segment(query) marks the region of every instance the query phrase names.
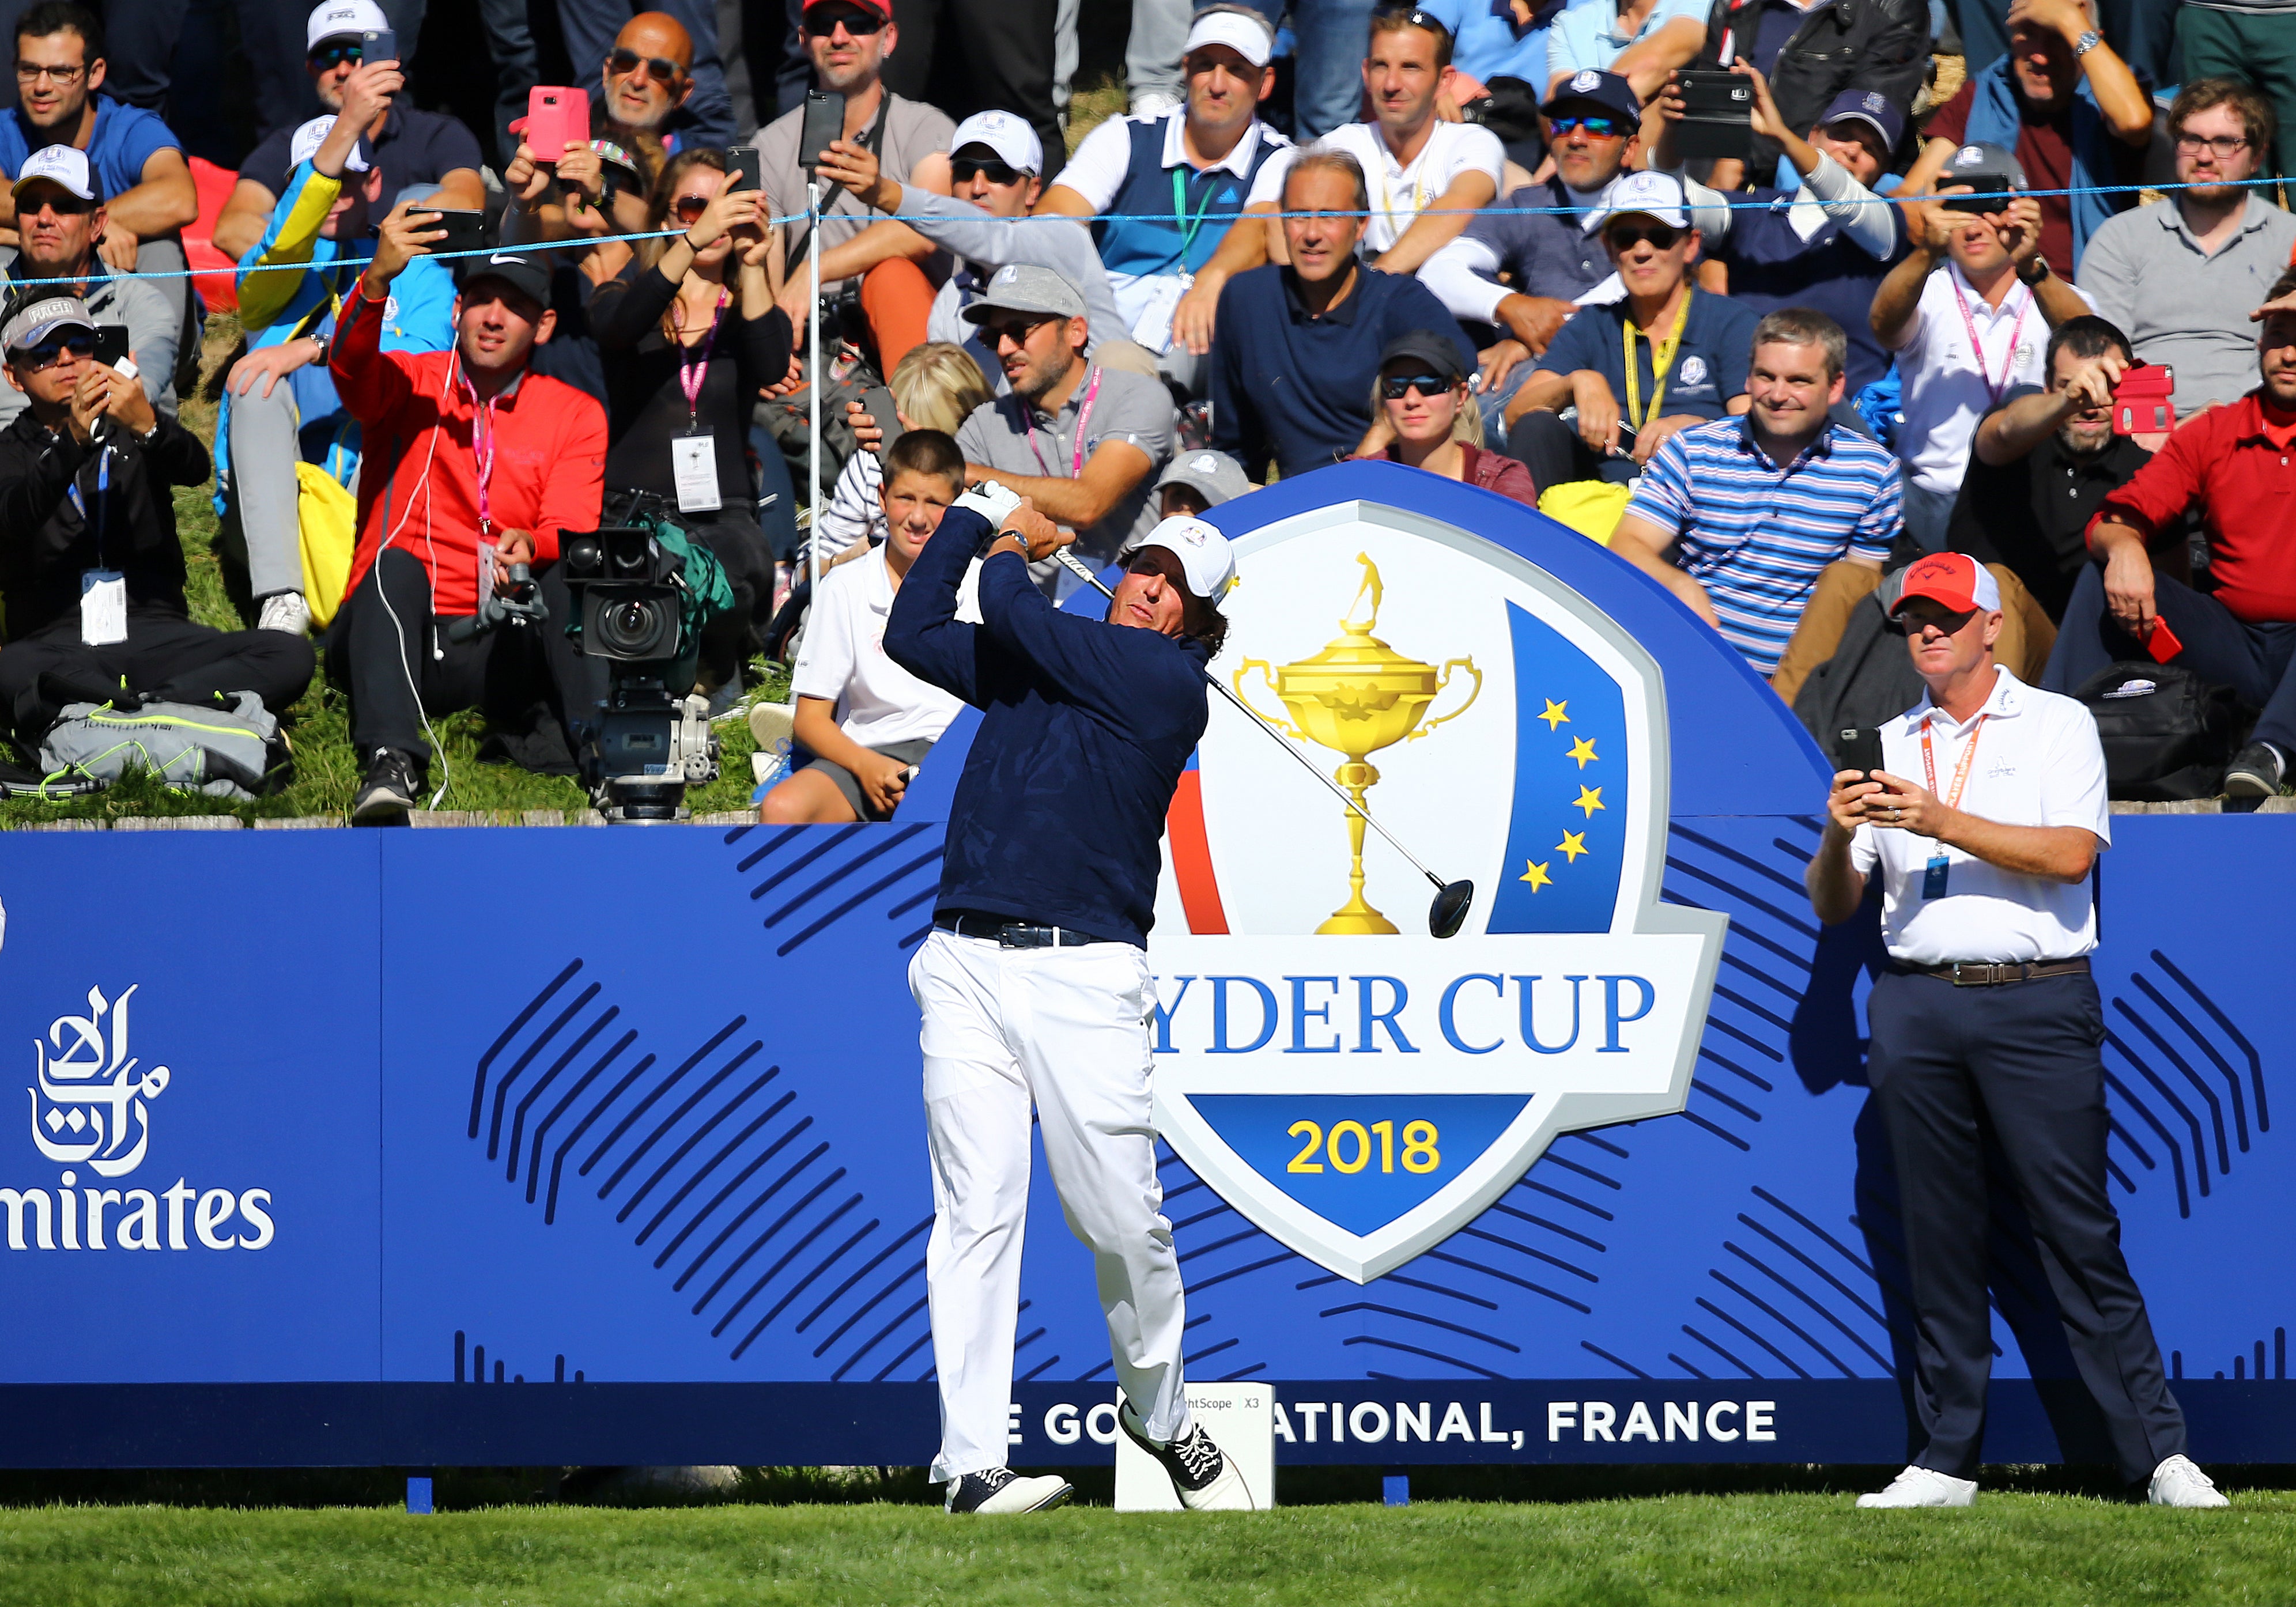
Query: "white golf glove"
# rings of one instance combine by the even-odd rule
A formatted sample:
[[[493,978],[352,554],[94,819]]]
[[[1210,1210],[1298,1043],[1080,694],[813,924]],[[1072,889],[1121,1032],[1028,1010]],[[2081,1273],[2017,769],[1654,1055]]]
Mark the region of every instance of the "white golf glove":
[[[966,490],[956,498],[953,506],[975,512],[988,520],[993,530],[1001,528],[1005,519],[1021,505],[1022,499],[1018,494],[996,481],[985,481],[978,487]]]

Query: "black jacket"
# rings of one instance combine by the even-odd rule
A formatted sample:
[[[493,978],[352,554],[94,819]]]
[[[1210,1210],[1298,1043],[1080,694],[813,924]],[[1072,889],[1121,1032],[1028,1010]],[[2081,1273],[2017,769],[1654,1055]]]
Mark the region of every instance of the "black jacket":
[[[13,642],[64,620],[77,621],[83,571],[107,568],[124,573],[129,601],[184,614],[185,565],[175,523],[171,487],[201,484],[211,471],[208,450],[191,431],[162,413],[150,445],[138,444],[127,430],[107,422],[96,441],[84,447],[67,431],[53,435],[27,410],[0,433],[0,607],[4,607],[5,640]]]
[[[1924,82],[1930,63],[1930,37],[1925,0],[1833,0],[1805,19],[1781,50],[1768,77],[1773,95],[1784,124],[1804,138],[1835,96],[1849,88],[1879,91],[1910,121],[1913,99]],[[1710,70],[1718,66],[1723,33],[1733,29],[1734,46],[1742,52],[1752,46],[1759,17],[1758,0],[1712,0],[1706,45],[1695,65]],[[1768,184],[1781,152],[1775,141],[1757,135],[1747,168],[1750,182]]]

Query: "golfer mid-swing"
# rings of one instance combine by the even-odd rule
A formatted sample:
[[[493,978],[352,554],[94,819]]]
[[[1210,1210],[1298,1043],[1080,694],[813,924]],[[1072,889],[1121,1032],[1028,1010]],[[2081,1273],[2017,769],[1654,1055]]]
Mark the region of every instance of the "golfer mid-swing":
[[[1119,1426],[1164,1466],[1188,1509],[1249,1508],[1243,1480],[1191,1415],[1183,1391],[1184,1287],[1156,1170],[1150,1086],[1154,989],[1145,950],[1160,865],[1160,837],[1179,778],[1207,724],[1206,667],[1227,628],[1215,605],[1235,578],[1230,544],[1200,519],[1167,519],[1133,549],[1103,620],[1058,611],[1036,586],[1028,566],[1073,538],[993,484],[958,498],[918,557],[895,598],[882,643],[892,660],[983,713],[951,807],[935,924],[908,972],[918,1002],[935,1216],[926,1265],[944,1437],[933,1469],[951,1512],[1017,1513],[1058,1506],[1072,1490],[1058,1477],[1017,1478],[1004,1465],[1031,1152],[1031,1103],[1069,1226],[1091,1250],[1123,1399]],[[956,620],[958,585],[982,548],[977,626]]]

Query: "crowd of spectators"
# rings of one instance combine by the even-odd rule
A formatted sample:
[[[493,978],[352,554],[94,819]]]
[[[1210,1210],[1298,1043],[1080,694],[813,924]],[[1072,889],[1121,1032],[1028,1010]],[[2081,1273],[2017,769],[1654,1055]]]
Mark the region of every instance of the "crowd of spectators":
[[[482,0],[495,115],[473,128],[426,94],[422,0],[239,0],[259,134],[204,224],[160,26],[117,41],[74,0],[42,0],[12,14],[17,101],[0,114],[0,717],[22,743],[71,695],[297,698],[319,654],[349,700],[366,817],[417,802],[439,716],[482,708],[499,757],[570,770],[602,687],[558,633],[475,628],[500,587],[558,599],[558,532],[667,517],[717,558],[735,599],[703,638],[691,696],[726,708],[750,660],[805,611],[796,734],[807,761],[763,803],[774,820],[884,818],[949,712],[882,659],[884,611],[951,497],[988,480],[1026,496],[1096,564],[1119,562],[1155,522],[1345,460],[1379,459],[1542,508],[1667,586],[1813,726],[1891,686],[1851,687],[1906,562],[1948,548],[1986,562],[2005,597],[2002,661],[2058,691],[2148,655],[2231,692],[2259,720],[2223,779],[2233,796],[2279,792],[2296,749],[2296,535],[2282,513],[2296,407],[2296,218],[2283,206],[2296,12],[2260,4],[2067,0],[1132,0],[1126,112],[1067,138],[1078,8],[1044,0],[789,0],[786,16],[692,0],[557,0],[588,127],[528,124],[542,57],[531,0]],[[186,273],[186,230],[233,259],[242,348],[222,376],[212,469],[227,581],[248,630],[202,634],[187,620],[168,486],[203,482],[209,453],[174,422],[197,368],[203,309]],[[1693,91],[1721,73],[1745,90],[1743,155],[1693,155]],[[2120,399],[2135,375],[2173,417]],[[1056,598],[1078,582],[1049,562],[1037,579]],[[837,97],[827,138],[807,95]]]

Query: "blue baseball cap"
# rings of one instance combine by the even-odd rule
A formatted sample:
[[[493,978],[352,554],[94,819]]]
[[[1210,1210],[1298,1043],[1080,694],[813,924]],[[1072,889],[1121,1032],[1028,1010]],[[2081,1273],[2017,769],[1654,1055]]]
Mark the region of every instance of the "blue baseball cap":
[[[1540,111],[1550,117],[1557,115],[1567,106],[1578,104],[1609,111],[1631,126],[1640,124],[1642,103],[1626,78],[1596,69],[1583,69],[1570,76],[1540,107]]]
[[[1835,96],[1818,120],[1820,127],[1841,121],[1861,121],[1881,135],[1887,149],[1894,150],[1900,141],[1906,123],[1904,112],[1887,96],[1878,91],[1849,89]]]

